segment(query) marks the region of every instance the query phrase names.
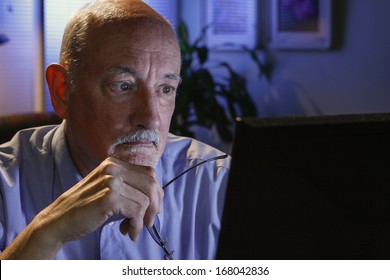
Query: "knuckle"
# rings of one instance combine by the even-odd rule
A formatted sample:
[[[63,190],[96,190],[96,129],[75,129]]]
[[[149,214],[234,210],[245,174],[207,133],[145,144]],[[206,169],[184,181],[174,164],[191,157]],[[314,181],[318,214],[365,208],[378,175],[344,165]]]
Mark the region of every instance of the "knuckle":
[[[104,175],[103,178],[102,188],[104,189],[104,196],[106,201],[109,205],[113,204],[119,195],[119,190],[122,184],[122,180],[119,178],[115,176],[109,175]]]
[[[148,196],[146,195],[142,195],[140,196],[139,205],[142,207],[146,210],[146,208],[148,208],[150,204],[150,200]]]
[[[160,184],[157,179],[153,177],[154,178],[149,178],[146,186],[147,186],[148,193],[150,197],[151,197],[155,200],[159,200],[163,198],[164,196],[164,192]]]
[[[122,181],[119,176],[118,178],[117,176],[109,175],[108,174],[103,176],[103,184],[105,187],[109,187],[111,189],[117,189],[122,183]]]
[[[144,204],[140,203],[136,204],[136,205],[134,209],[134,216],[140,219],[142,219],[144,216],[147,208]]]
[[[115,174],[118,169],[118,165],[113,158],[107,158],[107,159],[103,161],[101,165],[102,171],[105,174]]]
[[[158,192],[158,185],[159,185],[157,181],[154,177],[148,177],[150,176],[146,177],[145,181],[145,185],[151,195],[154,192]]]

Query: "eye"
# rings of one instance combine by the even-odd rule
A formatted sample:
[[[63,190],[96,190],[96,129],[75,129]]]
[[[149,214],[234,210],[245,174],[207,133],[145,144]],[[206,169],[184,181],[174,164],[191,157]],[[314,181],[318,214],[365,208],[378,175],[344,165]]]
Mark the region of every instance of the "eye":
[[[119,86],[121,90],[125,91],[129,89],[130,87],[131,86],[127,83],[121,83]]]
[[[123,92],[130,91],[134,90],[135,86],[130,82],[119,81],[117,82],[110,83],[109,88],[110,86],[111,90],[118,92]]]
[[[161,90],[162,93],[167,94],[168,94],[174,91],[174,88],[170,86],[166,85],[165,85],[163,86],[162,86],[160,90]]]

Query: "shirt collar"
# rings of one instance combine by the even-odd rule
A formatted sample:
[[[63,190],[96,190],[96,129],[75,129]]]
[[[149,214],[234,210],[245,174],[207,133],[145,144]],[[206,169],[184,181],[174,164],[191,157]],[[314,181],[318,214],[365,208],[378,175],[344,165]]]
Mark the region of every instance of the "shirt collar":
[[[56,180],[57,182],[59,179],[60,186],[57,186],[53,193],[56,198],[58,196],[80,181],[82,177],[74,163],[70,155],[66,140],[64,129],[65,125],[65,121],[64,120],[55,133],[53,139],[53,151],[54,155]]]

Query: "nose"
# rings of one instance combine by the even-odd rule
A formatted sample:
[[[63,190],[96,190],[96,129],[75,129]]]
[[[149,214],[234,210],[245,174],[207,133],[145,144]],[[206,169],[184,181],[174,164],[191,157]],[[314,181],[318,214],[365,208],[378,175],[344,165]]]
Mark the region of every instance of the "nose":
[[[132,113],[130,117],[132,122],[135,126],[147,129],[157,129],[160,125],[161,120],[160,117],[158,98],[157,94],[155,93],[153,89],[147,88],[146,87],[138,91],[135,95],[132,103],[133,107]]]

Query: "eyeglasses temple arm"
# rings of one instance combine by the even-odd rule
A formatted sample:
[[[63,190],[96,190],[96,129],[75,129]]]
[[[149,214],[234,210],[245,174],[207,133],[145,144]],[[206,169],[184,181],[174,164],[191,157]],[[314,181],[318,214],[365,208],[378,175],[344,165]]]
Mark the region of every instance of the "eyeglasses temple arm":
[[[204,163],[220,159],[224,159],[228,157],[228,154],[225,154],[223,155],[210,158],[198,163],[193,166],[192,166],[175,177],[165,184],[162,188],[164,189],[173,182],[180,177],[186,173],[200,165],[204,164]]]

